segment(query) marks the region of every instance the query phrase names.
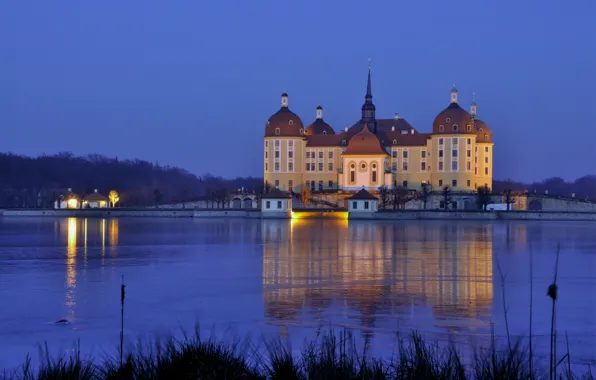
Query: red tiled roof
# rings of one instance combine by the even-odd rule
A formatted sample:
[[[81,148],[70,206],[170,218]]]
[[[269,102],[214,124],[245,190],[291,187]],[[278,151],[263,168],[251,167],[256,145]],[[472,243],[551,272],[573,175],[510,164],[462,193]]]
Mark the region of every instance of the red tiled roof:
[[[383,147],[382,147],[380,142],[376,135],[369,130],[368,125],[365,125],[364,129],[351,138],[346,149],[342,155],[387,155],[387,153]]]

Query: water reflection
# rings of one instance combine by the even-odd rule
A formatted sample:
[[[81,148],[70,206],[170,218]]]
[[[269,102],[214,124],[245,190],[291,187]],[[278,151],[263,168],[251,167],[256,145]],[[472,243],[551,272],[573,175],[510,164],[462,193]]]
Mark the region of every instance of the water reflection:
[[[80,269],[78,266],[77,258],[80,253],[82,247],[83,261],[83,274],[86,273],[87,264],[92,250],[99,245],[100,247],[101,263],[103,268],[104,263],[106,244],[106,238],[110,247],[112,256],[116,256],[116,247],[118,244],[119,228],[118,221],[113,219],[109,221],[109,228],[106,219],[82,219],[74,218],[61,219],[54,222],[54,231],[61,245],[66,239],[66,276],[65,280],[66,290],[65,301],[64,303],[70,315],[70,318],[74,318],[76,303],[77,274]]]
[[[489,329],[489,317],[493,300],[493,226],[489,224],[455,223],[376,223],[366,222],[294,220],[286,222],[264,220],[262,224],[264,301],[265,311],[271,322],[286,325],[312,318],[312,323],[328,322],[358,326],[371,333],[374,329],[396,329],[396,324],[416,327],[417,323],[453,332],[464,330]]]

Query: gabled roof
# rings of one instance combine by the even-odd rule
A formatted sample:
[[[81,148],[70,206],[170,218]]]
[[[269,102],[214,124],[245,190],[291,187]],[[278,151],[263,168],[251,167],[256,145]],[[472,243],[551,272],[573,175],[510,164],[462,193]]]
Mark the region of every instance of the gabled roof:
[[[353,200],[378,200],[378,198],[377,198],[364,189],[362,189],[359,191],[351,197],[348,199]]]
[[[293,197],[286,192],[284,192],[278,189],[271,189],[267,194],[263,195],[262,199],[290,199]]]

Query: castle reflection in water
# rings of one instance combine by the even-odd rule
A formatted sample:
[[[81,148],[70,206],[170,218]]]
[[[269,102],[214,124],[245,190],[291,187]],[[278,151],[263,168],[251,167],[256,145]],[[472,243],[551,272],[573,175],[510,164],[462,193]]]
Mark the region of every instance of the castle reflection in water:
[[[262,221],[264,302],[266,313],[275,323],[288,326],[295,320],[303,320],[312,315],[315,324],[320,317],[323,323],[330,318],[340,325],[351,318],[357,319],[353,324],[369,331],[379,328],[395,330],[400,321],[420,320],[422,325],[450,329],[488,329],[493,300],[493,225],[480,223],[420,222],[389,223],[330,220],[325,221],[293,220],[287,223]],[[341,310],[340,315],[334,315],[333,309]]]

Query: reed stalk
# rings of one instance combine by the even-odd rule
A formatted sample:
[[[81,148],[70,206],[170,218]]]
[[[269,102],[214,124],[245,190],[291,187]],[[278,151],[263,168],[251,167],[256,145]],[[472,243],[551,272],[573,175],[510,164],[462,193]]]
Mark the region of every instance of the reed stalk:
[[[120,345],[120,368],[122,368],[123,362],[123,352],[124,332],[124,310],[125,292],[125,288],[123,276],[122,274],[121,295],[121,312]]]
[[[557,367],[556,358],[556,302],[558,293],[557,280],[558,268],[560,249],[560,243],[557,247],[556,263],[555,267],[554,280],[552,284],[548,288],[547,294],[552,300],[551,322],[550,341],[550,368],[549,375],[550,380],[556,380],[556,365]]]

